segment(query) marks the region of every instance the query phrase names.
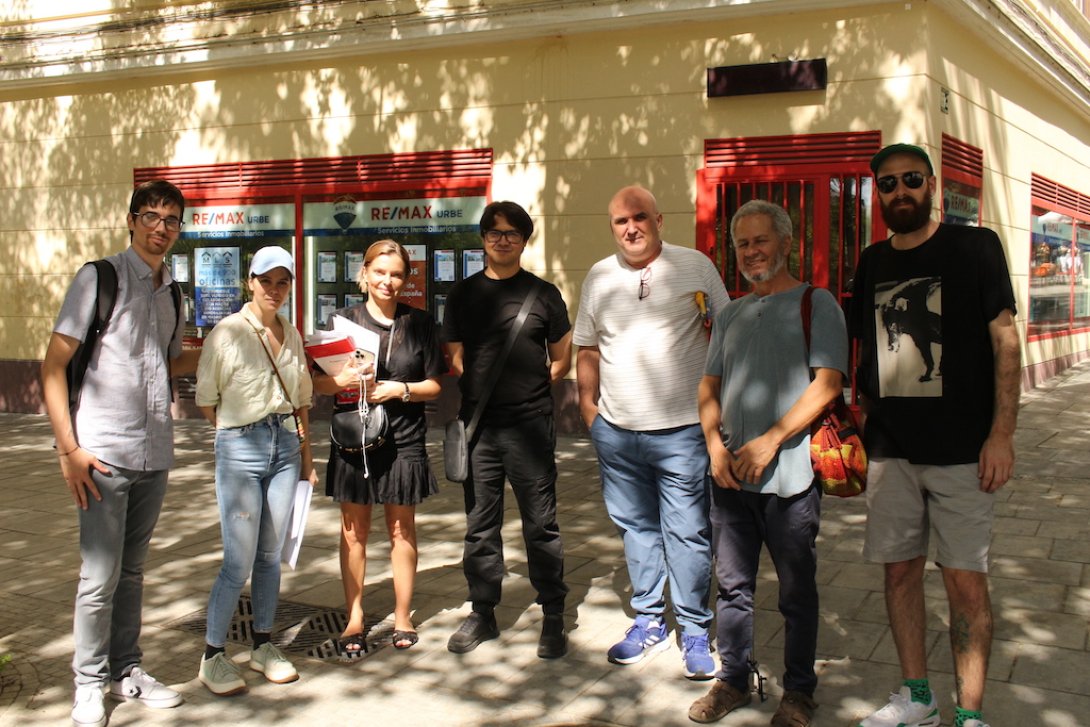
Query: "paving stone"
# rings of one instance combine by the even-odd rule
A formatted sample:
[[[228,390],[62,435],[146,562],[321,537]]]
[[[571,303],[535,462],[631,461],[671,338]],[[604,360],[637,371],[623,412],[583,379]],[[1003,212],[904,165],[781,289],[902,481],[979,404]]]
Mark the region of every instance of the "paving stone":
[[[1008,608],[1025,609],[1029,608],[1045,610],[1060,610],[1067,587],[1061,584],[1042,582],[1030,582],[993,576],[989,576],[989,580],[991,600],[993,605],[993,612]]]
[[[995,638],[1019,642],[1053,647],[1054,646],[1084,650],[1087,638],[1087,620],[1082,616],[1051,611],[1020,609],[1003,609],[999,618],[995,619],[994,630]]]
[[[993,538],[993,553],[995,544],[1003,540],[1009,535],[1018,535],[1029,536],[1046,533],[1039,533],[1040,522],[1038,521],[1011,516],[995,517],[992,528]]]
[[[1008,556],[1002,556],[991,559],[990,573],[1000,577],[1033,581],[1060,583],[1067,585],[1073,585],[1079,582],[1081,567],[1079,563],[1068,563],[1042,559],[1024,558]]]
[[[1052,549],[1051,556],[1053,560],[1083,563],[1090,563],[1090,539],[1086,540],[1075,540],[1065,539],[1055,541]]]
[[[1011,555],[1029,558],[1049,558],[1053,545],[1053,539],[1049,537],[1026,536],[1018,535],[1004,534],[1000,536],[993,535],[990,552],[993,558],[997,556]]]
[[[1087,664],[1090,663],[1090,657],[1083,649],[1070,649],[1023,643],[1020,647],[1011,680],[1013,684],[1081,695],[1086,691]]]
[[[1063,611],[1066,613],[1080,615],[1086,618],[1090,619],[1090,587],[1068,587],[1066,591],[1063,603]]]

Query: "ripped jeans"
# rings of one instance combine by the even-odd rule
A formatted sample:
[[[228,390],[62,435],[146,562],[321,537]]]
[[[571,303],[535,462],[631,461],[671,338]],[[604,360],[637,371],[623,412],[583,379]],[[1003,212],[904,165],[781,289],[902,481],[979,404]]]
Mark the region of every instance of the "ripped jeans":
[[[223,647],[245,583],[252,573],[251,593],[254,631],[271,632],[278,600],[281,572],[280,554],[290,522],[295,489],[301,466],[300,444],[293,426],[284,426],[282,415],[272,415],[260,421],[243,427],[218,429],[215,436],[216,482],[224,555],[223,564],[211,591],[207,613],[206,642],[213,647]]]

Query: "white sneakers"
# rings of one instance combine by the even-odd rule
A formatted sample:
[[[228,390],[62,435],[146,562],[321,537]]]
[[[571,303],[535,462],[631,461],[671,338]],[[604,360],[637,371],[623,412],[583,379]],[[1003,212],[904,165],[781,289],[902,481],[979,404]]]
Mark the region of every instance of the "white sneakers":
[[[198,678],[210,691],[219,696],[228,696],[240,693],[246,690],[246,684],[237,665],[226,657],[225,652],[219,652],[210,659],[202,657],[198,674]]]
[[[183,702],[182,695],[160,683],[139,667],[134,667],[129,675],[119,680],[111,681],[109,691],[111,698],[120,701],[137,701],[150,708],[157,709],[163,709],[175,707]]]
[[[136,665],[124,678],[110,681],[108,692],[112,698],[119,701],[137,701],[152,709],[163,709],[175,707],[183,702],[182,695],[159,682]],[[77,686],[71,716],[74,727],[104,727],[107,722],[104,701],[105,691],[101,686],[95,685]]]
[[[908,686],[902,686],[898,692],[891,693],[889,703],[859,723],[859,727],[939,727],[941,719],[935,698],[933,693],[928,704],[922,704],[911,700],[911,692]]]
[[[299,678],[297,670],[282,652],[269,641],[258,648],[251,651],[250,668],[265,675],[267,680],[274,683],[281,684],[292,682]]]
[[[72,722],[75,727],[104,727],[107,723],[104,704],[104,692],[101,686],[92,685],[88,686],[77,686],[71,716]]]
[[[198,678],[210,691],[219,696],[229,696],[245,691],[247,687],[239,666],[229,659],[223,651],[208,659],[202,657]],[[249,665],[252,670],[262,673],[268,681],[279,684],[291,683],[299,678],[297,670],[286,656],[273,644],[267,642],[260,647],[251,651]]]

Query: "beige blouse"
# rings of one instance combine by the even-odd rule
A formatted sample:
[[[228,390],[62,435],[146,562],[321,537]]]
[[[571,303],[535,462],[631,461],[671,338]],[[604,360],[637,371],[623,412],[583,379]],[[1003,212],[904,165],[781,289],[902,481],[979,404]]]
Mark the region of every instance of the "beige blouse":
[[[283,389],[274,374],[269,358],[263,350],[272,351],[268,341],[261,323],[245,305],[242,310],[220,321],[204,341],[197,372],[196,403],[200,406],[217,408],[217,428],[239,427],[256,422],[273,413],[289,414],[296,409],[309,407],[312,402],[312,383],[300,334],[286,318],[278,315],[285,332],[284,345],[274,359],[290,395],[290,401],[285,398]]]

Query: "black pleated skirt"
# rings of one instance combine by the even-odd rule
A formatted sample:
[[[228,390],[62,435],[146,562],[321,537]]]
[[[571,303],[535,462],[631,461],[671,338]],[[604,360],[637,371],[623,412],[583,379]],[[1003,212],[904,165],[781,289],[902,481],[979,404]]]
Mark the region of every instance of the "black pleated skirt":
[[[366,453],[369,478],[364,475],[363,454],[343,453],[332,444],[327,469],[326,494],[336,501],[367,505],[378,504],[417,505],[429,496],[438,493],[438,484],[429,464],[424,443],[399,447],[390,438],[381,446]]]

